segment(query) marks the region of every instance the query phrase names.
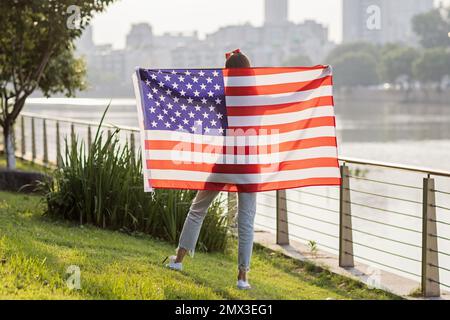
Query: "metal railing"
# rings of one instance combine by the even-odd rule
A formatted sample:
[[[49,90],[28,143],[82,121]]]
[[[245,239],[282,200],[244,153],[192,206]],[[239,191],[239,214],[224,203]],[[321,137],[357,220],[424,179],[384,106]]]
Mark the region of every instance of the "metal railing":
[[[53,117],[26,112],[22,112],[15,127],[15,134],[14,138],[15,144],[16,156],[33,162],[37,162],[44,165],[59,165],[63,151],[64,142],[66,139],[69,144],[74,142],[76,138],[88,146],[91,146],[96,130],[100,124],[96,122],[84,121],[76,119]],[[120,129],[119,138],[123,141],[128,140],[131,149],[135,154],[140,146],[139,129],[135,127],[123,126],[119,126],[103,122],[101,127],[107,135],[111,135],[111,132],[116,129]]]
[[[338,255],[340,267],[354,267],[354,259],[421,281],[422,294],[429,297],[440,295],[441,288],[450,289],[450,179],[450,172],[374,161],[340,157],[342,183],[340,187],[313,187],[266,193],[259,201],[256,225],[277,234],[277,243],[288,244],[290,238],[305,243],[313,241],[319,246]],[[441,188],[436,187],[436,179],[441,183]],[[285,211],[289,219],[279,213]],[[410,185],[405,180],[413,181]],[[284,234],[281,241],[279,234]]]
[[[340,187],[312,187],[259,193],[255,226],[275,233],[277,244],[288,244],[291,238],[304,243],[314,241],[319,246],[338,255],[340,267],[353,267],[355,259],[420,281],[423,294],[427,296],[439,296],[442,287],[450,290],[450,172],[382,162],[340,157],[342,183]],[[77,136],[88,145],[92,143],[93,131],[98,127],[98,123],[65,118],[49,117],[23,112],[19,118],[15,133],[16,154],[24,159],[58,165],[64,139],[71,143]],[[140,139],[135,139],[140,130],[134,127],[118,126],[103,122],[102,127],[109,133],[119,127],[121,140],[129,142],[135,152],[140,146]],[[229,212],[236,212],[236,196],[229,196]]]

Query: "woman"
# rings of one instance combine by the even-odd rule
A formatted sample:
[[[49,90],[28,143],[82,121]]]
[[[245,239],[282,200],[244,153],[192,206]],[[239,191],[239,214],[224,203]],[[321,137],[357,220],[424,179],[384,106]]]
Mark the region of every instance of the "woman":
[[[247,279],[247,274],[249,271],[253,245],[254,220],[256,209],[256,193],[248,193],[238,192],[238,274],[237,287],[240,289],[250,289],[251,287]],[[192,203],[188,214],[186,218],[180,238],[176,256],[169,257],[169,264],[166,266],[175,270],[182,270],[182,262],[187,252],[193,254],[203,221],[210,205],[219,193],[219,191],[201,190],[197,194]],[[226,68],[246,68],[250,67],[249,59],[237,49],[226,55]]]

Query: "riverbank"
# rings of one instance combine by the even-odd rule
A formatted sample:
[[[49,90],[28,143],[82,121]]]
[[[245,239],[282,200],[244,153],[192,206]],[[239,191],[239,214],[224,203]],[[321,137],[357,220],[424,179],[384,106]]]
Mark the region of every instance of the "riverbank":
[[[449,106],[450,96],[450,90],[425,89],[419,90],[394,90],[396,89],[384,90],[374,89],[362,87],[355,87],[357,88],[345,89],[334,89],[334,97],[337,104],[341,102],[346,103],[353,100],[394,104],[398,103],[413,104],[432,104],[445,106]]]

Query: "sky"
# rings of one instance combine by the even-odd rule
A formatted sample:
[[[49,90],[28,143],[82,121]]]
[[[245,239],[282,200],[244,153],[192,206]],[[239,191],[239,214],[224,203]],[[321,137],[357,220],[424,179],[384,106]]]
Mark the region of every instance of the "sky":
[[[133,23],[146,22],[152,25],[154,34],[161,34],[165,32],[187,32],[198,31],[200,36],[216,31],[221,26],[249,23],[259,27],[263,22],[264,12],[263,8],[264,0],[118,0],[93,19],[93,32],[94,42],[98,44],[112,43],[114,48],[123,48],[125,44],[125,38]],[[332,41],[340,42],[342,38],[342,13],[341,0],[289,0],[289,20],[293,22],[301,22],[307,19],[313,19],[323,24],[329,28],[329,36]],[[436,5],[441,1],[450,4],[450,0],[435,0]]]
[[[161,34],[165,32],[191,32],[197,30],[200,36],[216,31],[221,26],[249,23],[258,26],[262,24],[264,15],[263,0],[118,0],[104,12],[96,16],[92,21],[94,42],[98,44],[112,43],[115,48],[123,48],[125,44],[125,38],[133,23],[146,22],[152,25],[154,34]],[[289,0],[289,20],[293,22],[300,22],[306,19],[313,19],[329,27],[330,38],[335,41],[340,41],[342,36],[341,25],[341,0]]]

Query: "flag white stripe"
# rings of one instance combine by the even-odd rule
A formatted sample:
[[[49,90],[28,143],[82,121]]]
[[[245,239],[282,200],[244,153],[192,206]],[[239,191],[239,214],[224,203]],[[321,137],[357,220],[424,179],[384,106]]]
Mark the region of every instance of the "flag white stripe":
[[[151,170],[151,175],[152,179],[172,180],[180,180],[221,183],[244,184],[254,184],[298,180],[313,178],[339,178],[340,176],[339,168],[335,167],[322,167],[320,168],[312,168],[261,173],[240,174],[228,173],[215,173],[181,170]]]
[[[238,76],[224,76],[224,81],[225,87],[255,86],[280,84],[302,82],[306,81],[310,81],[321,78],[331,75],[331,71],[329,67],[325,69],[319,69],[285,73],[281,73],[266,75]]]
[[[154,150],[146,150],[146,160],[167,160],[172,161],[175,163],[190,163],[225,164],[275,164],[286,161],[291,161],[325,157],[328,158],[337,158],[337,152],[336,147],[312,147],[314,148],[299,149],[280,152],[275,152],[267,154],[243,155],[223,154],[219,152],[215,153],[213,148],[210,153],[191,150],[159,150],[155,152]]]
[[[303,91],[283,93],[277,94],[261,95],[241,96],[226,96],[226,103],[227,107],[244,106],[251,106],[272,105],[305,101],[324,96],[332,96],[332,86],[328,85],[326,86],[322,86],[315,89],[307,90]]]
[[[269,125],[286,124],[313,118],[323,117],[330,116],[330,117],[334,116],[334,108],[331,106],[322,106],[318,107],[312,108],[300,111],[278,114],[265,115],[249,116],[228,116],[228,126],[232,127],[251,126],[260,126]]]
[[[270,135],[270,132],[259,130],[260,135],[254,134],[250,134],[251,130],[245,130],[249,134],[244,141],[236,138],[234,139],[227,138],[223,136],[212,136],[188,133],[186,132],[177,132],[166,130],[145,130],[146,140],[169,141],[175,141],[191,143],[206,144],[221,146],[256,146],[269,144],[273,141],[280,143],[320,137],[335,137],[335,126],[324,126],[322,127],[316,127],[299,130],[295,130],[278,134],[276,139]]]

